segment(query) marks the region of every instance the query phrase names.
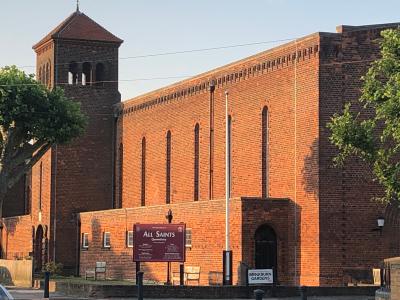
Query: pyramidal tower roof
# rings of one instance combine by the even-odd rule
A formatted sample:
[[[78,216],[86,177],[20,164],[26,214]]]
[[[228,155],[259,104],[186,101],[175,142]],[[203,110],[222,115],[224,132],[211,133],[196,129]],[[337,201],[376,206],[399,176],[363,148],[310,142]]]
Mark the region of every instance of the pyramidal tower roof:
[[[93,20],[77,9],[76,11],[67,18],[53,30],[37,43],[32,47],[35,49],[50,40],[64,39],[71,40],[76,40],[99,41],[105,42],[116,43],[121,44],[123,41],[111,33]]]

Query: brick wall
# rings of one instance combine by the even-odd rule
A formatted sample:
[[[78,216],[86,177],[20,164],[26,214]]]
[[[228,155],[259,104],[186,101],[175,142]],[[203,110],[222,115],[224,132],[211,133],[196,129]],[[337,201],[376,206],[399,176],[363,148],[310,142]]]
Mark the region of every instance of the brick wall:
[[[183,203],[193,201],[194,189],[194,129],[196,124],[200,125],[199,174],[200,201],[208,201],[210,193],[210,150],[213,154],[212,167],[213,178],[212,197],[217,199],[225,197],[225,90],[229,91],[229,113],[232,118],[232,189],[230,194],[234,197],[245,196],[260,197],[262,192],[262,135],[262,112],[264,107],[268,108],[269,119],[268,128],[268,193],[270,197],[291,198],[298,204],[294,208],[300,208],[301,223],[296,219],[298,231],[293,237],[292,245],[299,253],[294,255],[299,261],[294,262],[297,267],[293,270],[297,275],[295,279],[305,284],[318,284],[319,264],[319,244],[318,203],[318,155],[314,155],[318,146],[319,34],[305,38],[187,80],[131,100],[123,104],[122,126],[123,160],[123,207],[136,207],[141,205],[142,139],[146,137],[146,205],[159,205],[165,203],[166,183],[166,134],[170,130],[172,143],[171,166],[171,203]],[[216,83],[214,92],[208,88],[211,80]],[[210,146],[211,130],[214,136],[214,146]]]
[[[166,205],[161,205],[81,213],[80,217],[81,225],[81,233],[89,233],[89,246],[87,250],[81,248],[80,255],[80,273],[83,277],[86,271],[94,268],[96,261],[107,261],[107,277],[131,279],[135,277],[135,265],[133,261],[133,249],[126,246],[126,230],[133,230],[134,223],[166,223],[165,215],[170,208],[174,214],[173,223],[184,222],[192,231],[192,247],[186,250],[186,266],[201,266],[201,284],[208,284],[208,276],[210,271],[222,272],[222,255],[225,245],[225,200],[212,200]],[[250,244],[255,231],[258,226],[267,222],[276,228],[280,235],[279,246],[282,251],[279,255],[279,260],[282,264],[279,269],[281,283],[288,283],[287,262],[283,256],[288,252],[288,226],[289,218],[288,201],[279,199],[270,200],[252,199],[231,199],[230,210],[230,241],[233,254],[233,280],[235,284],[240,278],[240,262],[254,267],[254,250],[242,246]],[[167,263],[142,263],[141,267],[145,274],[145,278],[162,282],[166,281]],[[106,231],[111,233],[111,248],[103,248],[103,234]],[[172,271],[179,272],[179,263],[172,263]],[[244,222],[250,226],[243,227]]]
[[[319,196],[320,208],[321,245],[320,249],[321,265],[321,284],[329,285],[349,282],[352,273],[363,271],[370,273],[372,268],[378,267],[383,258],[393,256],[398,253],[400,240],[395,232],[399,230],[398,216],[397,209],[377,203],[371,199],[382,192],[380,188],[372,179],[371,171],[360,159],[351,159],[341,168],[334,168],[332,160],[337,151],[328,141],[329,131],[325,126],[333,114],[343,109],[345,103],[352,102],[354,108],[360,107],[356,100],[360,97],[362,83],[360,79],[366,72],[370,63],[379,57],[379,43],[380,31],[386,27],[378,25],[364,28],[338,28],[340,34],[326,34],[321,38],[320,95],[320,101],[319,152],[320,192]],[[371,230],[377,227],[376,219],[380,216],[386,216],[387,221],[382,235]]]
[[[29,252],[33,250],[32,244],[33,236],[33,226],[31,218],[28,214],[25,216],[20,216],[3,219],[3,229],[1,233],[2,258],[7,259],[21,259],[29,256]]]

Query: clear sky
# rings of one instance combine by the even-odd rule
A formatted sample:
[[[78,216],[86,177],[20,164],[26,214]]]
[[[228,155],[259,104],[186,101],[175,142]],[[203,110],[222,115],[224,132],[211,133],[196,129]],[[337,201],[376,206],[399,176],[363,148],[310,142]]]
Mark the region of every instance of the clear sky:
[[[280,43],[268,43],[260,45],[155,57],[135,59],[121,59],[131,56],[233,45],[295,38],[319,31],[335,32],[335,26],[340,24],[355,25],[396,22],[400,21],[400,0],[338,0],[332,1],[316,0],[125,0],[80,0],[80,10],[125,41],[120,48],[120,80],[133,80],[120,82],[119,87],[124,100],[179,80],[179,79],[136,80],[153,78],[187,76],[194,75],[256,53],[269,48]],[[35,56],[31,47],[76,9],[76,0],[0,0],[0,67],[8,65],[31,66],[35,64]],[[35,69],[31,67],[24,67],[25,72],[33,73]]]

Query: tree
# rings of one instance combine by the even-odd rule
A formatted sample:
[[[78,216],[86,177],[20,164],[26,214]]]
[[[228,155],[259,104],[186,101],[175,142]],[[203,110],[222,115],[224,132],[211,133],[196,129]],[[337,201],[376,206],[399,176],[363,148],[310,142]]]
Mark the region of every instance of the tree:
[[[339,148],[339,153],[333,160],[338,165],[343,164],[346,159],[351,156],[359,157],[370,165],[375,179],[384,188],[384,196],[377,199],[387,203],[400,200],[400,70],[400,29],[390,29],[381,32],[383,38],[380,44],[381,58],[373,62],[363,79],[362,94],[359,100],[360,108],[355,112],[350,103],[346,104],[344,110],[341,115],[335,114],[327,125],[331,132],[330,141]]]
[[[2,208],[7,191],[19,181],[24,174],[28,172],[54,144],[65,144],[83,133],[86,123],[86,118],[80,111],[79,103],[71,101],[65,97],[62,89],[56,88],[50,90],[35,80],[33,75],[28,75],[13,66],[0,69],[0,218],[2,214]]]

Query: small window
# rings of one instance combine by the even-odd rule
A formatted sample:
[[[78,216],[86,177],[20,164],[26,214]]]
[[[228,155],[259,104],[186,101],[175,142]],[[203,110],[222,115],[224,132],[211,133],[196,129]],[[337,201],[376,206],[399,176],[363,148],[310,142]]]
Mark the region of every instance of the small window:
[[[126,246],[130,248],[134,247],[133,246],[133,231],[127,231],[126,234]]]
[[[111,235],[110,232],[104,232],[103,235],[103,247],[106,248],[110,248],[111,246],[110,239]]]
[[[90,63],[88,62],[84,62],[82,66],[82,85],[90,85],[92,81],[92,68]]]
[[[96,66],[96,72],[95,70],[96,79],[95,77],[96,85],[101,86],[103,86],[105,78],[105,68],[103,64],[101,63],[97,63]]]
[[[68,80],[68,84],[73,85],[77,85],[79,81],[78,76],[78,64],[75,62],[71,62],[69,65]]]
[[[82,233],[82,248],[84,249],[88,249],[89,247],[89,240],[88,238],[89,234],[87,233]]]
[[[185,237],[186,235],[185,241],[185,245],[187,248],[191,248],[192,246],[192,229],[188,228],[187,227],[185,234],[186,232]]]

